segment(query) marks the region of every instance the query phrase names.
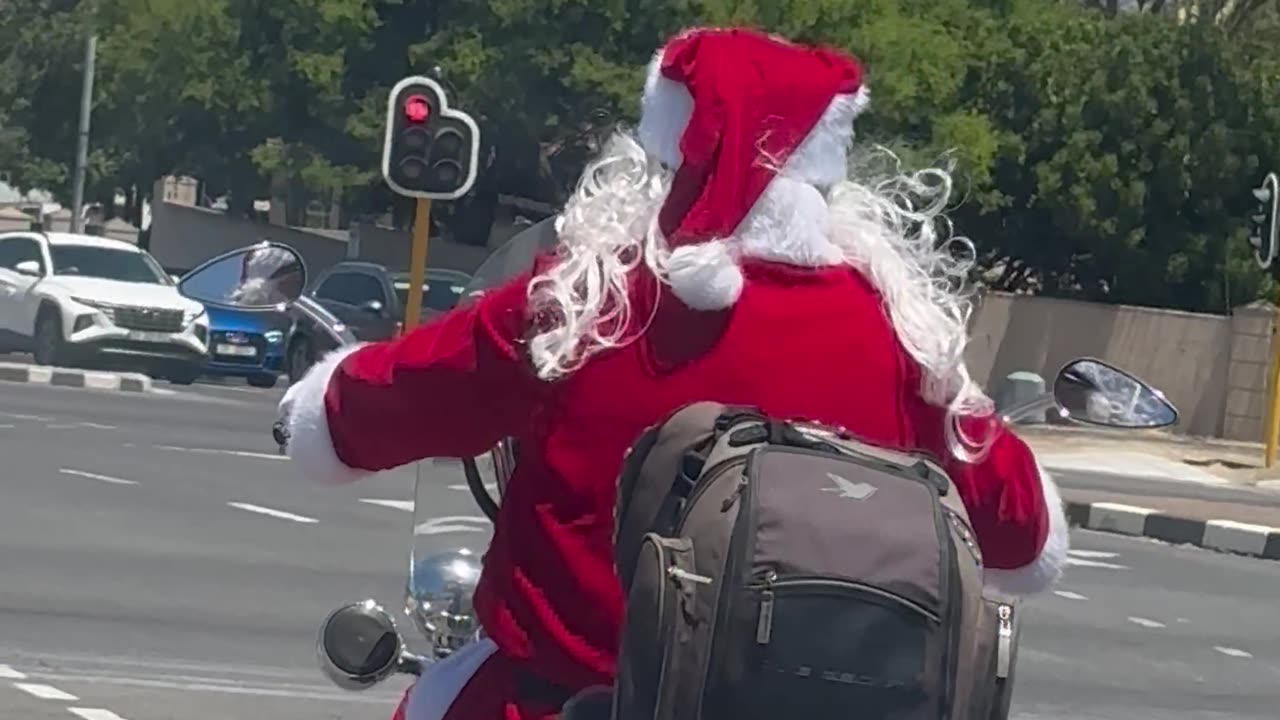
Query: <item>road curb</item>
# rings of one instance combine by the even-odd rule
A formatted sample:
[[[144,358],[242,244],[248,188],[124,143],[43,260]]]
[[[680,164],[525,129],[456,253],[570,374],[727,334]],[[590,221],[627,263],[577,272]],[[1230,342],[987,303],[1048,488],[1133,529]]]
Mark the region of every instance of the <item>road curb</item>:
[[[14,363],[0,363],[0,381],[30,384],[124,392],[150,392],[152,388],[152,379],[145,375],[134,373],[118,373],[47,367]]]
[[[1066,501],[1067,519],[1071,525],[1093,530],[1139,537],[1146,537],[1176,544],[1188,544],[1203,548],[1280,561],[1280,529],[1220,519],[1202,520],[1173,516],[1148,508],[1109,502],[1089,503]]]

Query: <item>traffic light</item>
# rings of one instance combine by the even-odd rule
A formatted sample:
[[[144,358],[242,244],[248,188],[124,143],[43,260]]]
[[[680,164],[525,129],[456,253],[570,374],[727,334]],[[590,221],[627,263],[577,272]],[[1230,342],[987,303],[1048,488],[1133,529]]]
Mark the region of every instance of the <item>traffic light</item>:
[[[1270,268],[1280,249],[1276,246],[1280,238],[1280,180],[1275,173],[1268,173],[1261,187],[1253,188],[1252,192],[1257,202],[1256,210],[1250,215],[1250,231],[1249,240],[1254,249],[1255,258],[1262,269]]]
[[[390,95],[382,165],[383,175],[392,190],[402,195],[419,198],[455,199],[464,195],[471,189],[477,174],[479,143],[479,130],[474,120],[466,113],[450,108],[443,88],[433,79],[416,76],[403,79],[394,87]]]

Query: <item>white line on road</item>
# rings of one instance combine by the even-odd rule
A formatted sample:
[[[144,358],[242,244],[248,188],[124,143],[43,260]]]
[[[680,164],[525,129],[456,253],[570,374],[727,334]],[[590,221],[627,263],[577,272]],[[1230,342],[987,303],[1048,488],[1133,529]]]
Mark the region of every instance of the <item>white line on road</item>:
[[[11,424],[0,424],[0,429],[15,429],[15,426]]]
[[[76,696],[49,685],[32,683],[23,683],[19,682],[12,685],[16,688],[40,699],[66,701],[75,701],[80,699]]]
[[[252,504],[235,502],[227,502],[229,506],[251,512],[301,523],[318,523],[317,519]]]
[[[1128,569],[1128,566],[1080,558],[1068,557],[1064,563],[1069,566],[1086,567],[1120,570],[1123,569]]]
[[[412,512],[415,507],[414,501],[410,501],[386,499],[362,498],[358,501],[362,503]]]
[[[1065,599],[1081,601],[1088,599],[1087,596],[1069,591],[1059,590],[1054,592],[1054,594]]]
[[[128,485],[137,485],[136,481],[119,478],[66,468],[62,468],[58,471],[63,474],[91,479],[113,484]]]
[[[1076,549],[1070,549],[1067,554],[1070,556],[1085,558],[1106,559],[1118,557],[1119,553]]]
[[[16,670],[9,665],[5,664],[0,664],[0,679],[17,680],[22,680],[26,679],[26,675]]]
[[[1249,659],[1253,657],[1253,655],[1246,651],[1235,648],[1216,646],[1213,648],[1220,653],[1232,657]]]
[[[65,429],[73,429],[77,426],[74,424],[47,424],[46,429],[54,430]]]
[[[390,694],[372,695],[332,692],[326,688],[304,689],[299,686],[253,686],[237,683],[176,682],[156,679],[113,676],[42,673],[43,677],[70,682],[115,685],[146,688],[201,692],[211,692],[237,695],[285,698],[383,705],[394,704],[397,696]]]
[[[460,491],[469,491],[470,487],[465,484],[454,484],[448,486],[448,489]],[[491,493],[497,492],[497,487],[496,483],[485,483],[484,486],[487,491]]]
[[[190,448],[174,446],[161,445],[156,448],[164,450],[204,454],[217,454],[258,459],[262,459],[278,461],[283,461],[288,460],[288,457],[274,454],[220,449]]]
[[[444,516],[431,519],[418,525],[414,529],[414,535],[429,535],[462,532],[485,532],[489,523],[488,518],[475,516]]]
[[[67,709],[73,714],[85,720],[126,720],[119,715],[109,710],[98,708],[82,708],[72,707]]]
[[[40,422],[52,422],[51,418],[41,416],[0,412],[0,416],[16,419]]]
[[[1127,618],[1131,622],[1138,625],[1149,628],[1162,628],[1166,627],[1163,623],[1145,618],[1131,616]]]
[[[117,426],[107,425],[89,422],[83,422],[78,424],[81,426],[94,429],[109,430],[113,430],[118,429]]]

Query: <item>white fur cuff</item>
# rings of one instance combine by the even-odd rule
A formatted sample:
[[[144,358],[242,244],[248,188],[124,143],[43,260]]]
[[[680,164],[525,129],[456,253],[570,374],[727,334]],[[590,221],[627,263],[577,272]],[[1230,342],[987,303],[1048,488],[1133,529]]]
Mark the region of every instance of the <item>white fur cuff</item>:
[[[1044,500],[1047,506],[1049,526],[1048,535],[1040,554],[1033,562],[1024,567],[1010,570],[987,568],[984,574],[985,585],[1003,595],[1020,596],[1035,594],[1048,590],[1057,582],[1067,561],[1069,545],[1069,529],[1063,502],[1054,482],[1044,468],[1038,466]]]
[[[330,379],[340,363],[349,355],[360,349],[364,345],[354,345],[335,350],[320,360],[296,383],[290,387],[281,403],[281,409],[286,412],[289,435],[288,452],[300,474],[310,481],[326,485],[338,485],[356,481],[373,474],[346,466],[337,456],[330,433],[325,402],[325,397]]]
[[[741,294],[744,283],[744,278],[727,244],[721,241],[713,241],[694,245],[678,247],[671,254],[667,264],[666,272],[673,294],[692,309],[707,311],[722,310],[732,306]]]

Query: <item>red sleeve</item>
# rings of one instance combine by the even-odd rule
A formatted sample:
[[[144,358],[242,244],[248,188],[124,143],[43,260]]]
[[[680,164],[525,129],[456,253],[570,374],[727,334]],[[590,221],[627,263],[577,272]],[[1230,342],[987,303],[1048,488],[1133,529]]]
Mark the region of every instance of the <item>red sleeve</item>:
[[[1056,488],[1048,475],[1038,464],[1030,448],[996,417],[967,417],[961,420],[963,435],[975,439],[991,437],[993,441],[986,457],[971,463],[956,457],[947,444],[945,432],[946,410],[927,403],[920,395],[918,381],[904,391],[911,424],[920,447],[939,459],[954,483],[968,512],[987,570],[988,582],[1000,585],[1013,595],[1042,591],[1057,579],[1065,562],[1068,540],[1066,519]],[[909,381],[915,381],[920,375],[908,372]]]
[[[319,362],[295,388],[290,388],[290,454],[308,475],[320,482],[344,482],[429,457],[480,455],[503,437],[519,434],[542,401],[546,386],[533,372],[523,348],[527,301],[527,274],[396,339],[339,350]]]

